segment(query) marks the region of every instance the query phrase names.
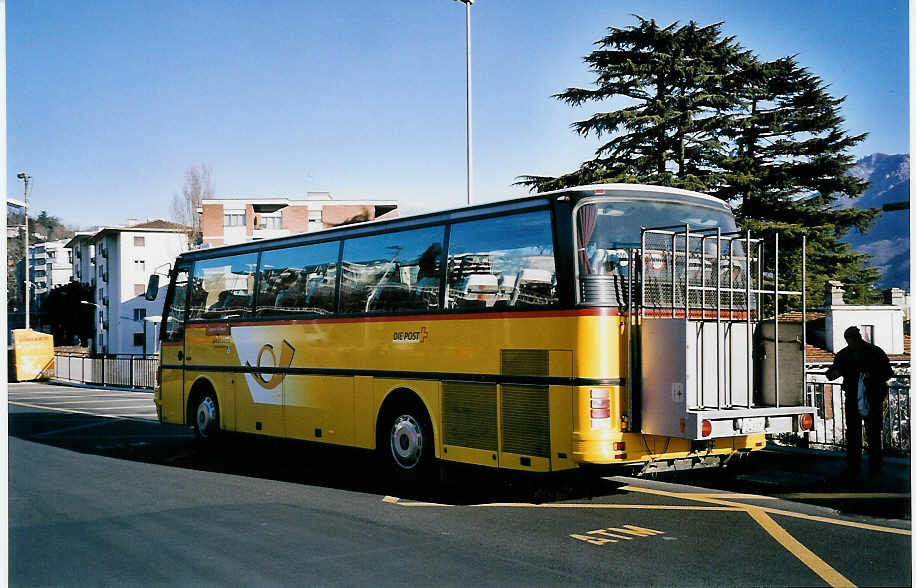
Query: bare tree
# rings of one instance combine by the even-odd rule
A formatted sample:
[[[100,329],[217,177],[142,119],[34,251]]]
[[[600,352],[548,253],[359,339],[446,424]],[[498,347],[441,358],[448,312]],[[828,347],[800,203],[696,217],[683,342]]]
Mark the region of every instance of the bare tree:
[[[198,166],[194,166],[188,169],[185,174],[185,179],[181,194],[174,194],[171,205],[171,212],[172,220],[190,227],[189,238],[190,242],[195,245],[199,244],[202,238],[200,217],[197,211],[201,204],[201,200],[212,198],[214,194],[211,178],[210,167],[203,163]]]

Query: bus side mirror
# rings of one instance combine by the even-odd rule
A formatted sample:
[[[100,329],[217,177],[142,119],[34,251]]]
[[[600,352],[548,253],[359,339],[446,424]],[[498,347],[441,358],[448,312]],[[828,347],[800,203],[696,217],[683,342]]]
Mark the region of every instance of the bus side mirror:
[[[145,299],[148,301],[152,301],[156,299],[158,293],[159,287],[159,274],[152,274],[149,278],[147,289],[145,295]]]

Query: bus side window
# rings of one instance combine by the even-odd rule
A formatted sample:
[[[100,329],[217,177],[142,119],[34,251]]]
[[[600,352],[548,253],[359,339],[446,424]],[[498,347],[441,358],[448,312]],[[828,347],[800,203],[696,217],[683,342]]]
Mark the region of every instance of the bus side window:
[[[266,251],[262,254],[256,310],[259,315],[286,314],[299,314],[324,315],[333,314],[336,302],[336,265],[339,248],[339,242],[327,242],[290,248]]]
[[[235,256],[202,260],[195,263],[189,306],[189,320],[226,319],[248,316],[253,297],[254,281],[257,264],[257,253],[249,253]]]
[[[500,309],[557,305],[556,278],[550,211],[536,211],[492,218],[455,223],[451,230],[448,260],[448,298],[445,303],[448,308]]]
[[[440,261],[444,236],[444,227],[440,226],[349,239],[345,241],[342,266],[341,299],[341,313],[428,311],[438,307],[439,287],[442,269]]]

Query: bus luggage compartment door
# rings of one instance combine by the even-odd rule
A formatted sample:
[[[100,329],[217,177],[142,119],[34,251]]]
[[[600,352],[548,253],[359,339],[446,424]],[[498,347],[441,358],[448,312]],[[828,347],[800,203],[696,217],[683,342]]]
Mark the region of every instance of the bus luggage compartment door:
[[[644,320],[640,328],[642,395],[642,433],[692,439],[743,435],[755,433],[778,433],[794,431],[797,415],[811,410],[801,405],[801,381],[791,382],[781,374],[780,403],[772,393],[755,395],[755,381],[765,379],[767,372],[757,361],[764,358],[751,356],[751,350],[758,335],[751,331],[759,330],[758,324],[744,322],[688,321],[683,319],[654,318]],[[784,374],[797,379],[800,373]]]

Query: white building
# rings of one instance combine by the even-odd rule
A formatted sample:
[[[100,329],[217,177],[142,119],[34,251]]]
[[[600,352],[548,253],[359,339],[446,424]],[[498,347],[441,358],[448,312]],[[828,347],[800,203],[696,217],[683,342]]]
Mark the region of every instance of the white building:
[[[32,285],[32,297],[40,302],[55,287],[68,283],[72,274],[72,251],[68,246],[68,239],[59,240],[36,244],[30,246],[30,270]]]
[[[188,249],[187,228],[173,223],[158,220],[132,226],[103,228],[92,234],[80,233],[68,243],[74,250],[73,263],[74,278],[93,287],[96,312],[95,327],[96,335],[91,351],[100,354],[148,354],[156,352],[157,325],[146,321],[146,317],[161,315],[164,295],[151,302],[144,298],[149,276],[155,272],[165,274],[177,256]]]
[[[904,318],[908,310],[908,295],[896,288],[886,291],[884,304],[862,305],[847,304],[843,299],[844,290],[839,282],[827,282],[824,306],[806,314],[804,327],[801,312],[786,313],[780,316],[780,341],[787,347],[792,347],[792,342],[802,342],[802,327],[808,336],[804,356],[806,371],[806,388],[809,399],[817,409],[817,417],[810,441],[814,443],[842,444],[845,434],[843,396],[840,379],[831,381],[826,378],[826,371],[832,365],[836,353],[847,345],[842,333],[851,326],[857,326],[864,339],[882,348],[887,353],[896,377],[890,380],[891,392],[885,417],[886,443],[899,444],[902,431],[909,429],[909,394],[911,357],[910,338],[904,328]]]
[[[71,280],[83,283],[91,284],[95,276],[94,263],[95,247],[89,242],[96,231],[87,231],[83,232],[77,232],[66,245],[71,249]]]

